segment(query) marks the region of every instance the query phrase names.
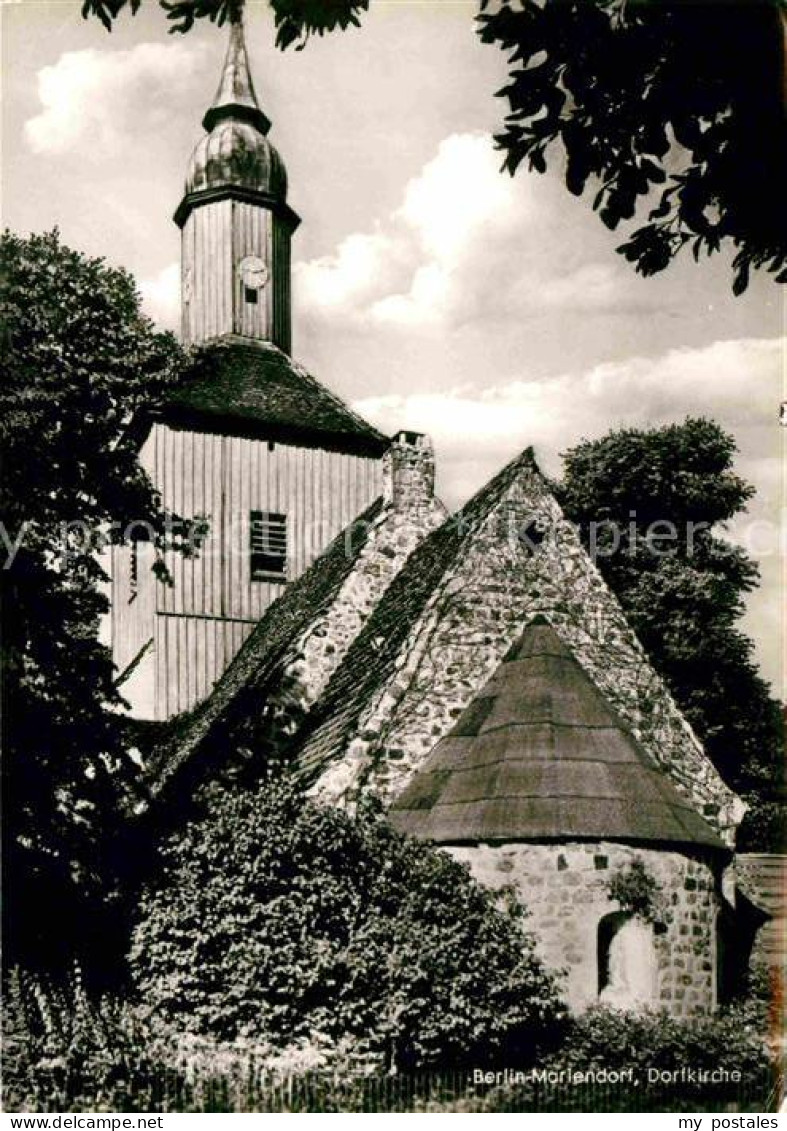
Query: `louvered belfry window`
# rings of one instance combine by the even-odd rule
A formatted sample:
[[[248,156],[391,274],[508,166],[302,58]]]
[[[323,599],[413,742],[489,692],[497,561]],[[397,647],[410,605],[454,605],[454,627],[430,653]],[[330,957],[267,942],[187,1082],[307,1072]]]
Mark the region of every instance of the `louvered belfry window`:
[[[282,579],[286,576],[287,554],[287,524],[286,515],[267,511],[252,511],[250,525],[250,571],[252,580],[263,580],[270,579],[272,575]]]

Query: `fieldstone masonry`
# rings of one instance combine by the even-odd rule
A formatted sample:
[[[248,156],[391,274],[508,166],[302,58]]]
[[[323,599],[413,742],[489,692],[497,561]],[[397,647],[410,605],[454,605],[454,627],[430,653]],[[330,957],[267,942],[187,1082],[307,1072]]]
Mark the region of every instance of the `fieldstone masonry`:
[[[434,460],[430,439],[415,433],[401,433],[392,443],[383,460],[383,504],[372,519],[359,519],[345,530],[345,553],[354,559],[350,571],[330,600],[315,609],[304,630],[294,634],[271,672],[265,672],[263,693],[239,719],[232,712],[215,719],[210,712],[197,712],[183,734],[176,737],[176,763],[184,763],[203,743],[213,747],[218,766],[233,773],[235,760],[231,752],[237,747],[242,761],[252,758],[270,759],[281,753],[318,699],[363,626],[416,547],[446,519],[446,508],[433,494]],[[241,682],[251,689],[259,676],[252,657]],[[235,669],[244,659],[243,651],[221,682],[235,682]]]
[[[298,766],[315,767],[309,790],[321,802],[352,807],[361,793],[372,792],[391,805],[536,616],[544,617],[621,719],[690,804],[731,847],[743,806],[720,778],[626,622],[625,615],[556,502],[529,452],[512,463],[464,510],[448,518],[434,495],[434,458],[427,437],[400,432],[387,455],[383,502],[342,584],[290,640],[265,684],[262,707],[275,725],[256,740],[251,717],[248,740],[264,754],[271,734],[277,732]],[[607,841],[584,843],[568,839],[559,842],[517,841],[444,847],[490,889],[512,884],[531,917],[530,926],[547,966],[563,973],[566,998],[574,1010],[599,1000],[600,978],[611,980],[613,947],[618,971],[634,971],[639,1005],[646,982],[648,1003],[685,1018],[709,1013],[716,1006],[717,917],[731,886],[731,868],[724,869],[725,854],[665,846],[642,847]],[[658,883],[663,898],[652,926],[626,930],[626,918],[608,892],[611,876],[639,859]],[[618,997],[632,982],[621,975],[613,984]],[[646,961],[638,965],[635,948],[645,940]],[[603,919],[606,943],[600,942],[599,925]]]
[[[385,681],[378,687],[316,785],[314,794],[332,804],[350,804],[359,791],[369,790],[392,804],[491,675],[529,622],[540,614],[550,623],[612,707],[696,811],[732,846],[743,808],[737,796],[726,787],[639,644],[624,615],[533,462],[525,457],[491,509],[461,512],[446,521],[466,525],[456,553],[427,600]],[[512,884],[531,916],[530,925],[546,964],[563,972],[566,1001],[576,1011],[600,999],[599,923],[620,909],[608,893],[613,873],[639,859],[660,885],[663,903],[651,927],[638,929],[637,938],[652,939],[652,949],[643,965],[650,993],[648,1004],[680,1017],[701,1016],[715,1009],[717,993],[717,915],[733,884],[732,868],[724,870],[721,854],[713,867],[699,850],[694,856],[670,846],[641,848],[613,842],[505,843],[445,847],[456,859],[466,862],[478,880],[493,889]]]
[[[530,620],[543,614],[642,744],[670,776],[676,786],[730,845],[744,808],[720,778],[627,623],[623,610],[585,551],[573,526],[566,520],[533,460],[524,464],[497,505],[464,539],[460,552],[432,596],[396,662],[395,676],[368,706],[352,741],[318,783],[315,794],[335,803],[349,791],[366,788],[391,803],[496,667]],[[465,522],[461,511],[446,521]]]
[[[651,1007],[666,1009],[675,1017],[697,1017],[713,1011],[716,1005],[716,916],[719,903],[718,879],[707,862],[677,852],[635,848],[611,842],[592,843],[479,845],[447,848],[452,857],[467,864],[477,881],[494,890],[510,884],[529,913],[528,928],[533,932],[542,958],[554,971],[562,971],[566,1001],[575,1012],[598,1000],[598,924],[604,916],[620,908],[608,895],[609,878],[637,858],[660,885],[662,896],[653,927],[656,974]]]
[[[418,544],[447,518],[446,508],[434,495],[434,456],[430,438],[418,433],[399,433],[386,453],[383,463],[383,509],[373,523],[353,568],[333,602],[292,645],[291,658],[283,665],[284,681],[299,687],[301,707],[305,710],[314,703],[386,589]]]
[[[401,431],[395,436],[389,449],[383,458],[383,499],[398,512],[408,513],[414,519],[421,513],[432,513],[434,508],[435,464],[433,448],[429,437],[421,433]]]

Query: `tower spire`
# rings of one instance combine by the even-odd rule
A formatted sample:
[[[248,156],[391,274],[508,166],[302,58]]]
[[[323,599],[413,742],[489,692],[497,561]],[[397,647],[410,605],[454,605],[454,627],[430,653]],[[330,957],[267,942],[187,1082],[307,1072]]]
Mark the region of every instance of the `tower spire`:
[[[184,341],[191,343],[205,341],[229,334],[271,343],[288,353],[290,346],[290,239],[300,220],[287,202],[287,176],[284,163],[267,135],[271,124],[258,105],[251,76],[242,25],[239,20],[230,24],[229,41],[217,93],[203,120],[205,131],[188,161],[183,197],[173,217],[182,231],[182,321]]]
[[[229,42],[218,89],[211,105],[203,119],[203,126],[208,133],[221,121],[230,118],[246,121],[265,135],[270,128],[270,121],[258,105],[249,66],[242,21],[240,17],[231,23]]]

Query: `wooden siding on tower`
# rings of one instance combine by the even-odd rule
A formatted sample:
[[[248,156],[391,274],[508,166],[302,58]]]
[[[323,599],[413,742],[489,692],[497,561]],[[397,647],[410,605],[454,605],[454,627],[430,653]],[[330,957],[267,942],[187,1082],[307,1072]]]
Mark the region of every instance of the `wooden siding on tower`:
[[[291,249],[290,231],[281,219],[275,218],[273,222],[272,277],[269,287],[272,293],[271,300],[273,304],[272,327],[272,341],[289,354],[292,348],[291,321],[291,267],[290,263]]]
[[[229,199],[209,202],[192,210],[182,230],[182,331],[185,342],[202,342],[230,333],[246,337],[272,341],[287,352],[290,347],[290,235],[286,223],[258,204]],[[268,267],[269,281],[257,294],[257,302],[248,302],[239,270],[240,262],[248,256],[260,257]]]
[[[194,617],[159,615],[156,619],[155,664],[155,718],[165,719],[188,709],[206,697],[254,627],[254,623]]]
[[[149,544],[142,543],[137,546],[137,587],[132,587],[131,561],[133,550],[130,544],[113,546],[111,553],[111,631],[113,647],[113,659],[118,675],[124,673],[154,636],[156,607],[155,581],[151,571],[153,560],[153,550]]]
[[[116,647],[127,654],[155,618],[155,717],[162,719],[190,708],[206,696],[250,631],[287,582],[300,575],[335,536],[381,493],[381,463],[376,459],[237,437],[178,430],[157,422],[145,446],[164,507],[185,519],[206,518],[210,531],[194,559],[171,551],[165,558],[174,584],[151,581],[156,598],[145,629],[134,618],[134,602]],[[251,511],[271,511],[287,515],[287,570],[285,580],[251,580],[249,545]],[[119,561],[117,587],[127,586],[127,566]]]
[[[234,201],[226,199],[193,209],[183,229],[182,242],[182,258],[183,284],[190,278],[191,292],[188,301],[183,303],[183,325],[184,337],[187,342],[199,342],[233,331],[233,259],[232,238]]]
[[[232,201],[232,223],[234,312],[233,332],[246,337],[270,339],[273,321],[271,278],[275,270],[272,257],[272,217],[269,211],[255,204],[239,201]],[[257,292],[257,303],[250,303],[245,300],[245,288],[238,269],[241,262],[246,256],[256,256],[264,261],[269,271],[269,280],[266,286]]]
[[[157,583],[151,569],[156,558],[150,542],[140,541],[137,546],[136,587],[132,585],[132,546],[127,539],[123,544],[113,546],[110,553],[110,614],[112,657],[118,677],[126,672],[134,664],[134,674],[130,680],[122,684],[121,692],[144,715],[152,714],[152,695],[146,695],[144,689],[146,669],[152,669],[156,624]],[[148,442],[140,454],[140,462],[149,475],[153,474],[154,449]],[[134,530],[125,530],[124,537],[131,535]]]

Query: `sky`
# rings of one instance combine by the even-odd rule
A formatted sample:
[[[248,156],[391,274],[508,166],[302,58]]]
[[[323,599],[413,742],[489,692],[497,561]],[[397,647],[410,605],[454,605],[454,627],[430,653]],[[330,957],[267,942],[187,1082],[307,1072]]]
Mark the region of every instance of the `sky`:
[[[744,627],[754,639],[761,671],[783,695],[784,587],[784,430],[777,425],[785,359],[783,291],[766,275],[754,276],[745,296],[732,297],[728,256],[676,263],[663,275],[644,280],[614,251],[626,232],[608,233],[585,200],[568,195],[557,167],[548,174],[502,174],[491,136],[502,124],[506,60],[496,47],[481,44],[474,31],[475,4],[448,0],[375,0],[362,28],[310,41],[303,51],[277,52],[267,5],[251,1],[247,18],[247,41],[259,102],[274,124],[270,136],[288,165],[291,204],[304,221],[295,236],[293,354],[320,379],[388,433],[402,427],[429,432],[437,450],[439,492],[450,506],[458,506],[510,458],[531,443],[545,472],[559,475],[561,451],[616,427],[658,425],[694,415],[710,416],[735,435],[739,449],[736,470],[758,488],[754,502],[728,533],[759,559],[763,585],[750,597]],[[2,6],[2,221],[16,232],[44,231],[59,225],[64,243],[133,272],[148,312],[162,327],[177,328],[179,233],[171,218],[181,195],[188,155],[201,136],[200,119],[216,91],[227,30],[199,24],[186,36],[170,36],[164,14],[153,0],[143,0],[138,16],[123,15],[111,34],[81,17],[79,0],[23,0]]]

